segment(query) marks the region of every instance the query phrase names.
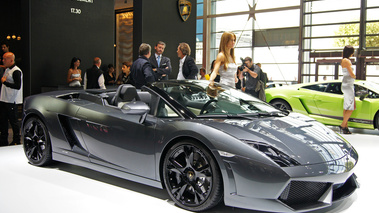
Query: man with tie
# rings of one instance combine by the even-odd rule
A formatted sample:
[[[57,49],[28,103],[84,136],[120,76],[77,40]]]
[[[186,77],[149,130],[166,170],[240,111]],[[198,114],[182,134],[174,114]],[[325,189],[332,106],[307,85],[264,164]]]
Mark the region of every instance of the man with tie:
[[[155,72],[158,79],[159,80],[168,80],[168,76],[171,72],[172,71],[171,62],[169,58],[162,55],[166,46],[166,45],[163,41],[159,41],[155,46],[154,48],[155,50],[155,54],[150,57],[149,60],[153,70]]]

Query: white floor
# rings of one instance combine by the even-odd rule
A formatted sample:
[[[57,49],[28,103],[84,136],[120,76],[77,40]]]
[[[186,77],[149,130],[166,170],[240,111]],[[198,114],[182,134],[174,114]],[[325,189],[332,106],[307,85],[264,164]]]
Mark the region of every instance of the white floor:
[[[173,205],[166,191],[128,181],[83,168],[62,163],[58,163],[50,167],[41,168],[28,164],[21,145],[0,148],[0,213],[66,213],[87,212],[96,213],[155,212],[187,212]],[[367,130],[353,129],[353,135],[343,135],[347,140],[351,142],[358,152],[360,158],[355,172],[361,187],[349,198],[331,207],[321,210],[315,211],[311,213],[341,213],[372,212],[378,205],[377,200],[379,189],[377,182],[379,172],[378,170],[377,157],[379,153],[379,130]],[[207,212],[222,213],[233,212],[256,213],[258,212],[228,207],[221,205]]]

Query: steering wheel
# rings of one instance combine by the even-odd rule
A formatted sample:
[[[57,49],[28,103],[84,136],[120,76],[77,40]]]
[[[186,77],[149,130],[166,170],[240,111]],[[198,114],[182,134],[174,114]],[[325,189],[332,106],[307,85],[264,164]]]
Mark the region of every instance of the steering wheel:
[[[210,99],[212,100],[207,101],[203,106],[200,112],[200,115],[202,115],[207,107],[213,102],[218,102],[218,100],[214,99]]]

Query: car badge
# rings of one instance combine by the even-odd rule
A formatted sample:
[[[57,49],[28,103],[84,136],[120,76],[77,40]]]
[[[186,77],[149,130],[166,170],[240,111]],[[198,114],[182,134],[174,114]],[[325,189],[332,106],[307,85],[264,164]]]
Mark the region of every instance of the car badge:
[[[191,11],[192,5],[190,1],[186,0],[178,0],[178,7],[180,15],[183,21],[187,21],[187,20],[189,17],[191,13]]]

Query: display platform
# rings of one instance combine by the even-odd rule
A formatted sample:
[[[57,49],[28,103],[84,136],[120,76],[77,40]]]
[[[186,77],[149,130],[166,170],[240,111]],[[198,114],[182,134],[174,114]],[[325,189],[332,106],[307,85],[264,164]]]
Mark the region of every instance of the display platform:
[[[34,213],[65,213],[70,212],[74,213],[81,212],[101,213],[108,212],[114,213],[137,212],[152,212],[156,213],[165,212],[189,212],[174,206],[165,190],[154,188],[101,173],[84,168],[63,163],[57,163],[49,167],[42,168],[30,165],[24,155],[22,145],[0,148],[0,213],[19,213],[23,212]],[[379,148],[379,130],[368,130],[352,129],[353,135],[342,135],[355,147],[359,154],[359,161],[355,171],[361,186],[351,197],[328,208],[310,212],[313,213],[346,213],[369,212],[377,207],[377,192],[379,191],[377,163],[377,155]],[[207,212],[218,213],[261,213],[263,212],[228,207],[221,205]]]

